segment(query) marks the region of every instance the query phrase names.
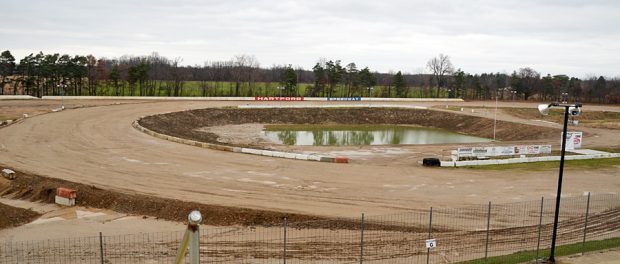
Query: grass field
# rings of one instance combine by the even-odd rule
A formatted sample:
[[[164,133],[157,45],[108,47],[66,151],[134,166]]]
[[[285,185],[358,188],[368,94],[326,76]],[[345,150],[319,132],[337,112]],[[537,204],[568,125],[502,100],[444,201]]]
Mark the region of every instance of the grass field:
[[[548,161],[546,162],[516,163],[514,164],[489,165],[481,166],[471,166],[457,167],[454,169],[460,169],[464,168],[482,170],[516,170],[539,171],[559,169],[559,161]],[[565,160],[565,167],[585,169],[595,169],[608,168],[616,166],[620,166],[620,158],[606,158],[602,159],[574,160]]]
[[[614,248],[620,247],[620,238],[613,238],[599,241],[589,241],[584,244],[580,243],[558,246],[555,253],[555,257],[572,255],[584,252],[589,252]],[[515,253],[510,255],[490,257],[487,259],[481,259],[463,262],[459,264],[509,264],[526,263],[535,259],[537,255],[536,250],[531,250],[529,251],[524,251]],[[549,256],[551,250],[547,249],[541,249],[538,253],[539,258],[546,256]]]
[[[15,116],[11,116],[3,114],[0,114],[0,121],[8,120],[12,120],[18,118]]]
[[[193,97],[194,96],[237,96],[235,82],[213,82],[185,81],[179,96]],[[287,95],[283,90],[279,89],[282,85],[277,82],[261,82],[249,83],[245,82],[240,84],[238,96],[307,96],[309,90],[313,84],[303,83],[297,84],[297,94]],[[350,93],[351,96],[374,97],[396,97],[395,89],[382,86],[374,86],[370,91],[366,88],[361,88],[356,91]],[[168,96],[168,83],[164,81],[156,81],[151,83],[155,88],[142,95],[149,96]],[[102,82],[97,87],[97,95],[104,96],[111,96],[115,95],[114,86],[110,83]],[[405,97],[414,98],[429,97],[430,95],[421,87],[409,87]],[[338,85],[333,94],[334,97],[342,97],[349,96],[347,88],[342,85]],[[130,96],[129,86],[126,82],[120,84],[119,95],[124,96]],[[139,89],[137,86],[134,91],[134,96],[140,96]],[[81,95],[87,95],[88,91],[84,88]],[[443,91],[440,97],[446,97],[447,93]],[[71,91],[67,90],[66,95],[73,95]],[[172,87],[169,94],[174,95]]]

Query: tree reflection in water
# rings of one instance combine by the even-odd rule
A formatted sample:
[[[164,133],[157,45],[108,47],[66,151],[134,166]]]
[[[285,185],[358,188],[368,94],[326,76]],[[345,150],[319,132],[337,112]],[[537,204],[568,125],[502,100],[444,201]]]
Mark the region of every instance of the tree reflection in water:
[[[309,126],[291,125],[289,126],[279,126],[272,131],[267,130],[265,133],[271,139],[287,145],[313,145],[317,146],[328,145],[366,145],[431,144],[456,143],[489,142],[490,139],[475,137],[438,129],[407,126],[381,125],[370,126],[332,125],[315,125]]]

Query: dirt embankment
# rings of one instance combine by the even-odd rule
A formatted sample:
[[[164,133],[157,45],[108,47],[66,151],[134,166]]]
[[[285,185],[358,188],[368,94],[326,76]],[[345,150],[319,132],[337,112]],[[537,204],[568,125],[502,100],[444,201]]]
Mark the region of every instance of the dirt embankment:
[[[163,114],[145,117],[139,120],[140,125],[156,132],[182,138],[205,142],[223,144],[218,141],[218,134],[199,131],[200,128],[206,127],[252,123],[267,124],[383,124],[416,125],[451,130],[459,133],[488,138],[493,136],[493,120],[485,118],[431,110],[388,108],[352,108],[340,109],[306,108],[281,109],[277,108],[267,109],[240,109],[208,108]],[[496,138],[503,141],[548,139],[554,137],[558,134],[559,129],[522,124],[503,121],[497,121]],[[234,143],[223,143],[229,145]]]
[[[98,188],[93,186],[16,171],[17,179],[0,184],[0,196],[49,203],[54,203],[56,188],[61,187],[76,189],[78,194],[76,205],[81,206],[112,210],[118,212],[135,215],[146,215],[166,220],[183,222],[187,221],[187,214],[193,210],[199,210],[203,215],[203,224],[218,226],[230,226],[234,225],[249,226],[275,226],[283,224],[283,219],[287,218],[290,228],[313,228],[346,229],[354,230],[359,228],[360,222],[354,219],[334,218],[300,214],[291,214],[283,212],[204,204],[156,197],[138,194],[130,194]],[[16,216],[7,218],[0,217],[0,228],[16,226],[30,222],[40,215],[33,211],[16,208],[0,204],[0,213],[6,213]],[[368,223],[365,228],[371,230],[393,230],[413,232],[423,230],[423,227],[378,224]]]
[[[40,214],[31,210],[19,208],[14,207],[0,203],[0,215],[2,215],[0,218],[0,229],[19,226],[30,222],[40,216]]]
[[[620,113],[611,111],[584,111],[577,117],[573,119],[579,120],[579,125],[587,127],[620,130]],[[515,108],[505,112],[514,116],[525,119],[539,119],[553,122],[561,124],[563,123],[564,114],[564,110],[555,108],[546,116],[540,114],[537,109],[523,108]]]

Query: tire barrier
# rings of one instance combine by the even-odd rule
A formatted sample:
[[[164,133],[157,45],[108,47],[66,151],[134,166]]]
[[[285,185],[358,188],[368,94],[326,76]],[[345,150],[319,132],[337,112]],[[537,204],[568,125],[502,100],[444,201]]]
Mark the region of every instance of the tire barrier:
[[[237,147],[208,143],[185,139],[180,138],[159,133],[146,128],[140,125],[138,119],[132,123],[132,126],[139,131],[151,136],[162,139],[174,142],[198,147],[230,152],[249,154],[270,157],[300,160],[335,163],[349,163],[349,158],[345,157],[334,157],[310,154],[306,154],[287,152]]]
[[[437,158],[424,158],[422,164],[427,167],[440,167],[441,165],[441,163],[439,159]]]

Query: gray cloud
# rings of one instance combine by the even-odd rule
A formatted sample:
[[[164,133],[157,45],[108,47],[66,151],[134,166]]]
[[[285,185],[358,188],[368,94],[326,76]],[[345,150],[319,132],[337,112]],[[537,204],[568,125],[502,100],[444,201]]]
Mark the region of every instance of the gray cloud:
[[[267,0],[247,1],[201,1],[197,0],[175,1],[158,0],[146,1],[68,1],[21,0],[1,3],[3,11],[0,17],[0,49],[10,49],[18,58],[37,51],[116,57],[126,54],[141,55],[156,51],[168,57],[182,57],[185,64],[201,64],[206,60],[222,60],[241,53],[253,54],[265,65],[289,63],[309,68],[321,57],[342,60],[381,71],[396,70],[419,73],[429,58],[441,53],[451,55],[454,64],[468,72],[510,72],[520,67],[531,66],[543,73],[558,74],[563,73],[581,77],[591,74],[614,76],[619,74],[616,62],[620,59],[619,4],[615,1],[485,1],[481,0],[463,1],[330,1],[326,0],[304,1]]]

